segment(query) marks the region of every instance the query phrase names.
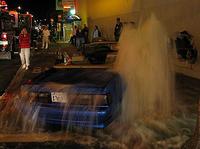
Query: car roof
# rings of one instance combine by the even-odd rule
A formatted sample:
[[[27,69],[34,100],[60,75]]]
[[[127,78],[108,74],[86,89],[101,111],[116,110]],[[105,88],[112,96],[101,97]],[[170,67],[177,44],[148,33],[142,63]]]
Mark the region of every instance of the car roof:
[[[113,72],[103,69],[59,69],[53,68],[49,70],[43,73],[42,73],[34,79],[33,78],[33,82],[38,84],[43,83],[52,82],[62,84],[72,85],[79,84],[84,84],[96,86],[101,87],[105,86],[111,80],[115,77],[119,76],[118,75],[117,73]]]

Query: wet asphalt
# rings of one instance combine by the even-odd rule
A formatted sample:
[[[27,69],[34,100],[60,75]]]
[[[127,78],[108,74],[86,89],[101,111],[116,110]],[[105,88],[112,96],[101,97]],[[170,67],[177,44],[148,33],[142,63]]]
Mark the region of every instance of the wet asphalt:
[[[68,45],[64,44],[55,44],[50,48],[52,49],[44,50],[40,49],[34,50],[32,50],[31,55],[31,65],[30,69],[25,72],[21,82],[23,82],[36,76],[40,73],[50,68],[57,63],[58,59],[58,54],[57,56],[58,51],[64,51],[71,48]],[[198,109],[196,109],[198,100],[200,91],[200,80],[186,76],[182,74],[176,74],[176,81],[175,85],[176,89],[176,94],[177,98],[181,99],[179,104],[188,105],[187,110],[191,113],[196,113]],[[96,149],[103,148],[98,144],[92,145],[81,145],[73,141],[65,142],[59,141],[61,142],[18,142],[0,143],[0,149],[28,149],[26,148],[33,149],[85,149],[89,149],[91,148]],[[16,74],[21,66],[20,62],[19,55],[16,54],[12,60],[0,60],[0,94],[4,93],[4,92],[11,83],[13,78]],[[18,85],[13,88],[15,88],[19,87],[19,85]]]
[[[62,62],[62,59],[59,59],[59,54],[62,54],[67,51],[70,53],[73,53],[70,51],[76,50],[75,48],[70,45],[66,43],[55,43],[51,44],[49,49],[46,50],[38,48],[39,49],[31,49],[30,66],[29,70],[26,71],[23,78],[22,83],[25,81],[30,79],[36,76],[40,73],[54,66],[56,63],[61,62]],[[15,54],[11,60],[1,60],[0,58],[0,96],[6,91],[7,87],[11,84],[12,80],[16,75],[21,66],[21,64],[19,54]]]

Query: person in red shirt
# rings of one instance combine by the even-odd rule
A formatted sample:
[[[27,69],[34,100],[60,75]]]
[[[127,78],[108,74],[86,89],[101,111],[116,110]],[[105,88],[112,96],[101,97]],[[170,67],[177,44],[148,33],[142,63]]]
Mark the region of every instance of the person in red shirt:
[[[21,49],[20,54],[21,61],[22,67],[22,69],[24,69],[28,70],[30,63],[30,34],[28,33],[26,28],[24,27],[21,32],[19,36],[19,48]]]

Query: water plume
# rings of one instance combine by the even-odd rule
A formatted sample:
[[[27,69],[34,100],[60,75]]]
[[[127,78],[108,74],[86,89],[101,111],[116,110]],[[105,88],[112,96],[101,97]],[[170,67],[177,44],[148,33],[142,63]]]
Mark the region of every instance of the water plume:
[[[157,119],[158,118],[163,118],[163,116],[169,116],[171,112],[171,102],[173,98],[173,80],[174,80],[170,62],[169,61],[169,50],[167,44],[168,39],[167,34],[159,22],[154,15],[152,15],[148,20],[144,22],[139,24],[138,28],[136,28],[131,25],[126,25],[123,30],[119,44],[119,52],[115,66],[115,70],[119,72],[122,76],[125,81],[126,89],[123,100],[122,117],[123,121],[129,122],[133,122],[137,119],[143,118],[148,119],[153,117]]]

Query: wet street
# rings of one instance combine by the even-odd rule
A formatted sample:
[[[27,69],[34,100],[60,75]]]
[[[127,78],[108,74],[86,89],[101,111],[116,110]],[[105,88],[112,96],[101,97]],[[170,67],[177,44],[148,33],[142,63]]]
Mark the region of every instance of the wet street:
[[[34,50],[32,48],[31,53],[31,62],[30,69],[24,73],[22,78],[21,83],[23,83],[28,80],[31,79],[36,76],[40,73],[54,66],[57,62],[60,53],[62,55],[68,49],[69,53],[73,53],[72,52],[74,48],[73,47],[69,47],[69,45],[65,44],[55,44],[55,43],[51,45],[50,49],[46,50],[42,49]],[[1,69],[0,82],[0,90],[1,94],[4,93],[8,86],[13,87],[12,83],[13,78],[18,76],[16,72],[21,73],[21,71],[17,71],[20,69],[21,65],[20,58],[18,54],[15,54],[13,59],[11,60],[0,60],[0,66],[1,64],[0,71]],[[17,88],[19,87],[18,85]]]
[[[200,32],[198,24],[200,25],[199,0],[107,0],[27,0],[0,0],[0,149],[127,149],[200,149],[200,71],[199,52],[200,46]]]
[[[175,81],[175,86],[176,106],[173,111],[174,116],[165,122],[166,123],[157,125],[156,122],[146,120],[149,126],[143,125],[143,121],[135,124],[140,125],[148,130],[147,128],[154,130],[153,135],[158,140],[149,146],[149,143],[143,141],[138,133],[138,127],[125,124],[118,119],[114,121],[105,129],[101,130],[101,129],[94,132],[89,130],[84,130],[79,129],[75,131],[73,130],[62,130],[59,128],[50,127],[44,130],[39,130],[32,132],[26,132],[24,133],[20,131],[12,132],[8,134],[1,130],[0,139],[0,149],[23,149],[30,148],[59,149],[96,149],[131,149],[131,146],[137,145],[138,141],[142,141],[143,147],[163,148],[167,145],[173,149],[180,147],[186,140],[193,135],[197,116],[197,105],[200,89],[200,80],[185,76],[181,74],[176,74]],[[17,54],[14,59],[10,61],[0,61],[1,77],[0,75],[1,91],[10,91],[14,92],[20,88],[21,83],[31,79],[42,72],[47,70],[56,64],[56,60],[58,57],[58,51],[71,51],[70,47],[66,45],[61,45],[57,44],[51,50],[43,50],[32,51],[31,58],[31,66],[29,70],[25,71],[20,69],[20,62]],[[170,128],[164,129],[165,125]],[[155,129],[158,125],[160,128]]]

